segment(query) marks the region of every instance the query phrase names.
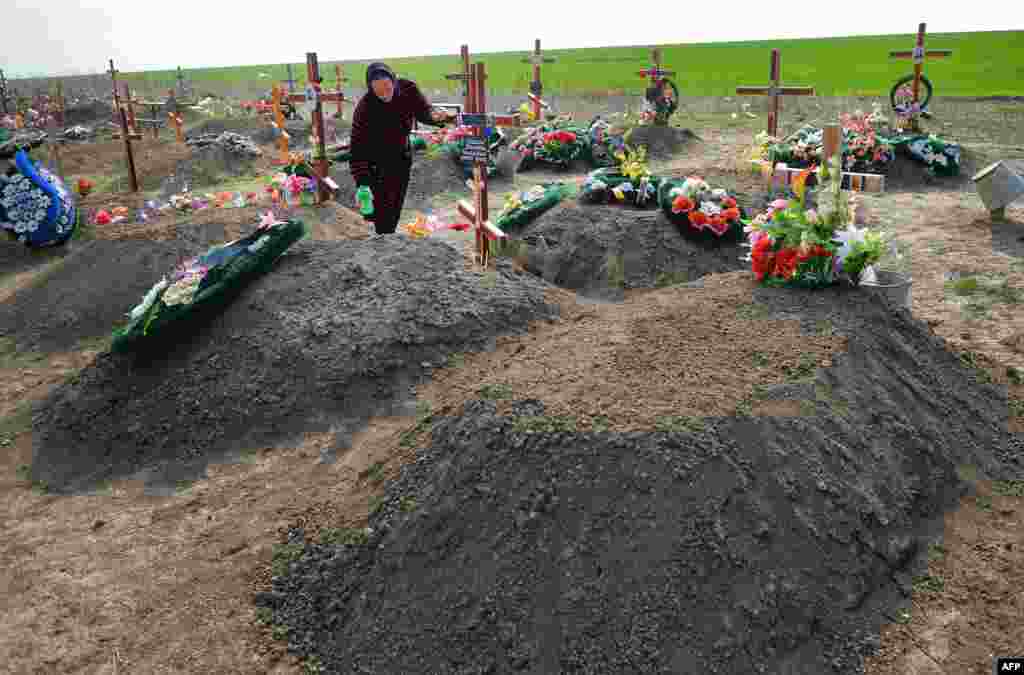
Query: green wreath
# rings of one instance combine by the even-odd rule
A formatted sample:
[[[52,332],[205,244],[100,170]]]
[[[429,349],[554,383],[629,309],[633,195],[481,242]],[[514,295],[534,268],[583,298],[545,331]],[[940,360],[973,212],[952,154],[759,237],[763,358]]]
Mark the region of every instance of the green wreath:
[[[908,75],[898,80],[894,85],[890,91],[890,102],[894,111],[899,112],[905,111],[905,106],[898,106],[896,102],[896,95],[899,89],[904,85],[914,80],[914,75]],[[927,109],[928,104],[933,95],[933,85],[926,77],[922,75],[919,80],[925,86],[926,94],[923,100],[919,102],[921,112],[924,113]]]
[[[671,115],[678,109],[679,93],[677,85],[670,78],[661,78],[654,86],[647,88],[646,101],[654,106],[656,115],[656,121],[660,124],[666,124]],[[666,83],[673,88],[674,95],[669,103],[665,103],[660,95]]]

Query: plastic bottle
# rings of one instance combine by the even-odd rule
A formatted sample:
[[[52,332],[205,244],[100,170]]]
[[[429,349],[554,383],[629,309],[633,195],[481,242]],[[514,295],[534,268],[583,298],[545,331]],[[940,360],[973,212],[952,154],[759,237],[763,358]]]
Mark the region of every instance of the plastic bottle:
[[[372,192],[369,188],[364,186],[359,188],[356,195],[359,202],[362,215],[367,216],[372,214],[374,210],[373,203],[373,197]]]

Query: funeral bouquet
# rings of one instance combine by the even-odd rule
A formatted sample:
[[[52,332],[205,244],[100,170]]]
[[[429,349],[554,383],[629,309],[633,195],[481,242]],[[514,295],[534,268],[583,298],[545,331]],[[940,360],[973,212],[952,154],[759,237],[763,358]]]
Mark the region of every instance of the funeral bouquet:
[[[838,248],[833,240],[835,227],[814,210],[805,208],[806,181],[813,172],[809,169],[800,173],[794,180],[793,188],[798,197],[792,200],[778,199],[772,202],[767,210],[745,224],[744,230],[748,235],[749,258],[756,280],[766,285],[819,287],[834,284],[834,252]]]
[[[587,149],[588,133],[572,124],[562,122],[537,126],[529,129],[510,144],[509,149],[521,154],[523,158],[520,168],[527,168],[535,162],[551,164],[564,168],[573,160],[581,157]]]
[[[886,120],[879,104],[875,104],[873,112],[869,114],[859,110],[852,114],[841,114],[843,170],[850,172],[867,173],[884,173],[895,156],[894,148],[881,133]],[[755,139],[755,152],[752,158],[784,163],[793,168],[806,168],[813,165],[820,165],[823,159],[823,128],[805,125],[785,140],[781,141],[760,133]]]
[[[233,292],[239,290],[256,276],[269,270],[278,257],[305,233],[305,226],[299,221],[277,221],[269,211],[263,218],[259,227],[247,237],[210,248],[205,254],[191,258],[177,265],[170,275],[161,279],[147,292],[141,303],[128,313],[129,323],[113,331],[113,350],[120,351],[130,349],[142,338],[160,333],[170,325],[178,325],[202,308],[221,308],[228,303]]]
[[[503,230],[528,224],[545,212],[558,204],[572,193],[573,189],[571,185],[557,182],[537,185],[527,191],[510,193],[506,196],[503,209],[496,220],[495,225]]]
[[[692,238],[709,235],[715,240],[730,239],[741,240],[744,232],[742,219],[743,213],[734,196],[728,194],[725,189],[713,189],[700,177],[693,176],[686,179],[663,181],[659,189],[659,204],[666,216],[680,231],[685,237]]]
[[[635,149],[626,145],[624,150],[616,153],[615,157],[618,162],[616,167],[598,169],[589,173],[581,185],[580,200],[586,203],[626,203],[639,207],[657,206],[658,189],[662,181],[660,177],[653,176],[646,165],[646,149],[642,146]]]

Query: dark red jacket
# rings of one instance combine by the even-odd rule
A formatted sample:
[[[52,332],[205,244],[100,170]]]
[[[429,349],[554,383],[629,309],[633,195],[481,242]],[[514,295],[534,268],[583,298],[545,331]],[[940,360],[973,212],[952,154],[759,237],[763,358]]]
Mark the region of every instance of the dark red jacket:
[[[354,111],[350,140],[350,171],[356,185],[370,185],[371,176],[370,169],[372,164],[389,164],[409,155],[408,137],[412,129],[414,119],[425,124],[437,126],[431,117],[432,107],[413,81],[399,78],[396,85],[396,93],[390,102],[382,101],[370,90],[361,98]]]

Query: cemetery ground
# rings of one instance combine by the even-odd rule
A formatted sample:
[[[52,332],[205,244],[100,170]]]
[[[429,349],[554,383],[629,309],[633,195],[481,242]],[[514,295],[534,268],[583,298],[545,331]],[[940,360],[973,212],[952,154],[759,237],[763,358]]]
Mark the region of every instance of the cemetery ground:
[[[913,316],[927,331],[857,298],[842,300],[855,317],[831,312],[822,294],[762,293],[740,264],[702,281],[680,274],[662,274],[649,288],[626,284],[618,302],[585,299],[569,290],[542,287],[557,316],[507,317],[496,307],[518,292],[513,287],[539,288],[520,260],[496,273],[479,274],[464,264],[465,285],[446,269],[411,276],[404,292],[422,293],[414,284],[451,285],[498,335],[484,347],[443,350],[428,359],[429,378],[411,377],[392,387],[416,397],[379,412],[341,445],[335,433],[309,428],[290,447],[253,445],[234,452],[232,461],[209,463],[203,476],[160,492],[144,489],[141,479],[113,478],[95,489],[68,497],[29,479],[26,467],[33,461],[32,407],[81,379],[111,377],[104,318],[121,316],[168,265],[131,268],[146,278],[124,280],[135,285],[117,307],[96,307],[97,321],[70,319],[58,345],[37,341],[33,350],[5,338],[0,353],[1,659],[15,673],[317,672],[314,660],[287,654],[288,625],[271,623],[252,597],[300,562],[296,531],[308,541],[358,541],[369,517],[378,510],[416,514],[418,501],[427,524],[416,527],[447,529],[445,518],[480,518],[475,506],[447,513],[425,484],[400,483],[400,472],[430,443],[431,428],[487,437],[503,415],[561,439],[558,431],[717,433],[737,420],[760,420],[764,434],[788,435],[796,453],[800,422],[828,412],[839,429],[863,424],[871,393],[908,385],[914,396],[899,399],[914,419],[947,412],[951,425],[996,420],[1012,433],[1024,432],[1024,208],[1007,210],[1011,225],[993,227],[974,194],[968,177],[995,159],[1024,159],[1024,150],[996,141],[1006,101],[974,105],[941,134],[964,145],[962,176],[932,182],[901,168],[882,194],[867,196],[871,224],[891,227],[911,248]],[[879,590],[861,601],[883,615],[878,652],[866,658],[864,671],[873,674],[989,673],[993,655],[1012,655],[1024,644],[1024,480],[995,480],[965,462],[955,473],[969,488],[960,492],[943,460],[892,490],[928,495],[918,506],[932,521],[932,544],[880,580],[863,573]],[[0,276],[0,309],[13,307],[48,281],[82,289],[80,306],[74,298],[60,305],[71,316],[88,314],[96,300],[83,289],[114,288],[120,271],[96,258],[75,261],[92,241],[128,261],[123,245],[247,233],[262,209],[207,210],[186,217],[168,214],[145,224],[88,227],[66,252],[27,254],[22,248],[3,248],[5,274]],[[288,305],[272,293],[289,278],[339,279],[330,259],[365,260],[346,243],[366,238],[366,227],[355,213],[338,205],[301,209],[310,238],[228,310],[235,330],[258,318],[251,304]],[[675,156],[650,162],[654,173],[698,176],[747,196],[761,181],[741,166],[763,121],[728,115],[677,115],[699,139],[686,143]],[[69,184],[79,175],[112,177],[83,201],[85,207],[139,206],[188,160],[188,149],[144,138],[134,147],[144,195],[126,194],[120,140],[69,147],[63,155]],[[446,214],[467,192],[450,160],[418,157],[413,190],[402,223],[429,205]],[[353,243],[375,257],[459,266],[444,245],[401,238]],[[193,171],[208,191],[257,187],[275,149],[266,144],[263,160],[225,173],[201,163]],[[551,180],[577,180],[584,172],[522,172],[514,180],[495,180],[491,211],[500,211],[504,191]],[[674,503],[692,499],[692,486],[645,493],[652,510],[675,512]],[[399,657],[400,647],[367,629],[367,636],[349,635],[371,664],[371,635],[381,640],[380,664]],[[644,656],[630,653],[630,605],[618,607],[622,644],[615,647],[641,663]],[[884,351],[850,354],[851,335],[867,329]],[[641,508],[624,526],[639,542],[654,522]],[[567,202],[540,218],[548,224],[577,219],[580,207]],[[936,367],[941,391],[931,392],[915,379],[914,369]],[[988,383],[1006,389],[1006,411],[978,391]],[[459,446],[466,457],[489,454],[507,463],[507,451]],[[230,361],[243,348],[218,343],[212,355]],[[472,485],[501,492],[486,472],[473,473]],[[545,670],[545,654],[523,653],[535,673]],[[931,352],[941,343],[960,358],[945,361]],[[502,334],[506,324],[522,323],[520,334]],[[174,356],[176,366],[193,367],[187,355]],[[792,522],[772,529],[781,542]],[[962,410],[941,397],[962,395]],[[844,665],[854,648],[836,648]],[[855,375],[867,371],[878,390]],[[600,672],[631,672],[622,664]],[[372,312],[352,312],[372,324]],[[328,361],[354,357],[330,352]]]

